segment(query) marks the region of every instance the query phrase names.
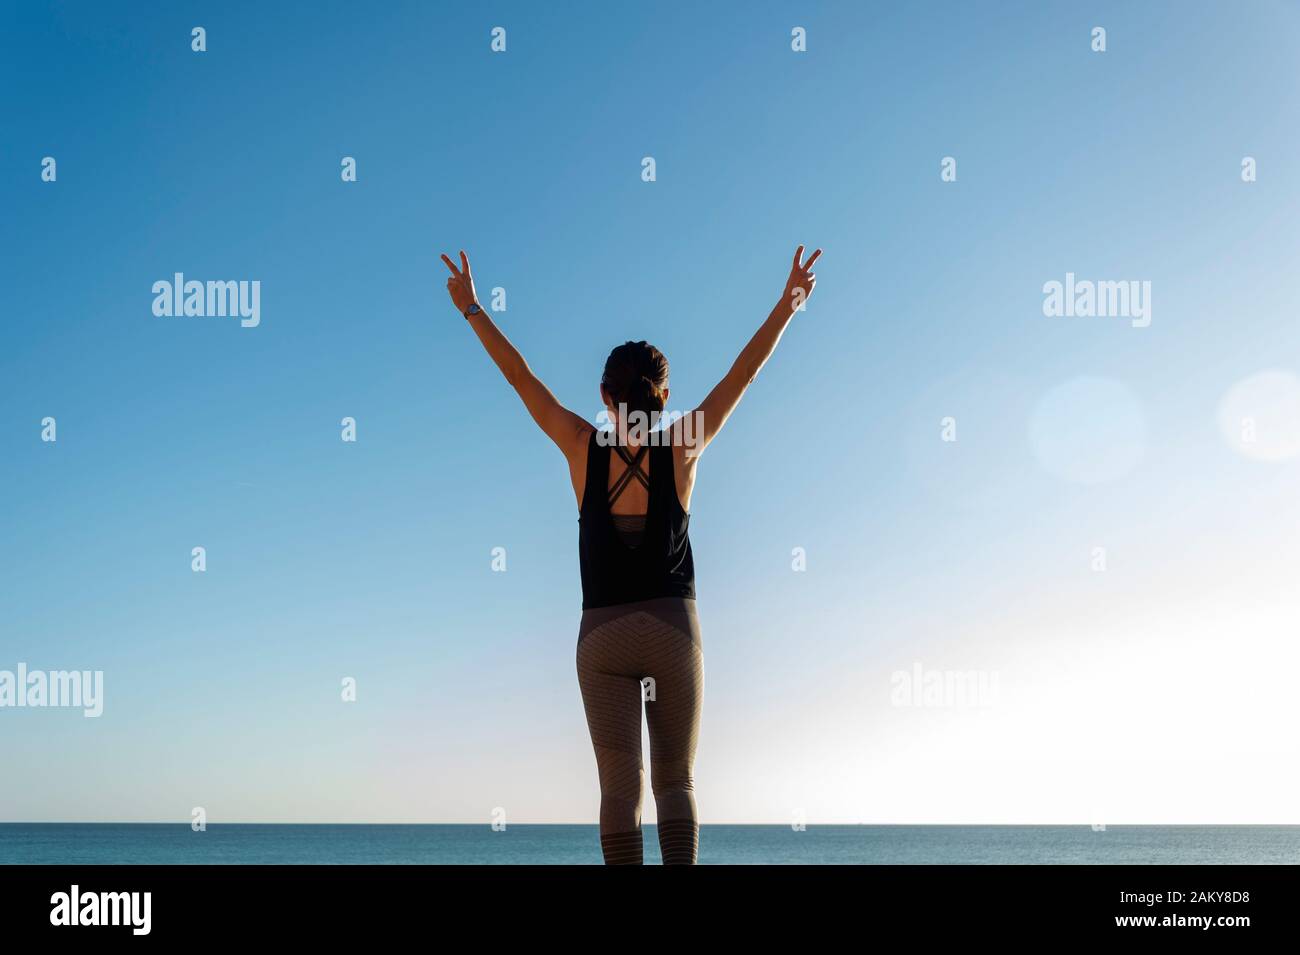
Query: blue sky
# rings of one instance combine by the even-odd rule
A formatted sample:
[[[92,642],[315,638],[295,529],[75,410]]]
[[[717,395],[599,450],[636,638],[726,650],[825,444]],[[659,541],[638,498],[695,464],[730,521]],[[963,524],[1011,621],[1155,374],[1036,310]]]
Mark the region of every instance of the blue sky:
[[[498,805],[516,822],[594,822],[599,792],[572,665],[579,610],[575,511],[562,457],[536,429],[446,299],[439,251],[469,250],[480,289],[506,288],[508,309],[495,318],[563,403],[594,419],[600,366],[613,344],[647,337],[671,359],[673,408],[701,401],[777,300],[796,244],[822,246],[817,294],[701,465],[692,516],[708,683],[696,788],[707,822],[1006,822],[1296,822],[1294,721],[1296,460],[1258,461],[1220,434],[1221,402],[1239,382],[1268,447],[1288,447],[1290,384],[1261,392],[1252,375],[1297,369],[1297,5],[1251,4],[751,4],[737,5],[319,4],[292,13],[252,3],[159,5],[130,14],[90,3],[6,7],[0,140],[6,347],[0,355],[0,667],[103,669],[106,712],[0,710],[0,758],[23,785],[0,792],[0,819],[185,820],[201,805],[213,821],[485,821]],[[153,316],[151,285],[180,271],[190,278],[260,280],[261,322]],[[1152,321],[1044,317],[1042,286],[1066,276],[1152,282]],[[911,710],[890,706],[890,675],[919,661],[929,670],[998,672],[997,706]],[[1113,454],[1122,473],[1091,485],[1070,473]],[[358,680],[358,702],[338,701],[343,676]],[[191,547],[207,548],[207,573],[190,572]],[[358,182],[340,181],[341,157],[357,158]],[[190,51],[191,27],[206,27],[208,52]],[[507,52],[489,51],[492,27],[507,28]],[[343,416],[358,420],[358,442],[339,440]],[[44,416],[58,419],[57,443],[39,440]],[[942,157],[957,158],[957,182],[940,182]],[[1257,158],[1258,182],[1241,181],[1242,157]],[[794,26],[807,28],[808,52],[790,51]],[[492,573],[491,548],[506,547],[508,571]],[[1090,50],[1092,27],[1107,28],[1107,52]],[[40,181],[42,157],[57,159],[57,182]],[[641,157],[656,158],[657,182],[641,181]],[[957,442],[939,440],[945,416],[957,419]]]

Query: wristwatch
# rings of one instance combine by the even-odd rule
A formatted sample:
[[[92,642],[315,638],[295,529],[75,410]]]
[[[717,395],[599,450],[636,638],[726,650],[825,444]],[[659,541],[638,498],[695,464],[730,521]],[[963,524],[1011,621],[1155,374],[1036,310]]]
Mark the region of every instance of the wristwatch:
[[[464,313],[464,316],[467,320],[482,313],[482,310],[478,303],[472,303]]]

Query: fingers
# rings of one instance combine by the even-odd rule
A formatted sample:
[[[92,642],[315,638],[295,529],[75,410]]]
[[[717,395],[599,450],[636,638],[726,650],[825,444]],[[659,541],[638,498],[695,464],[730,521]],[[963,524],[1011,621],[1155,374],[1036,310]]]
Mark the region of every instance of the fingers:
[[[462,270],[465,275],[470,275],[470,267],[467,256],[464,250],[460,250],[460,258],[462,265]]]
[[[805,250],[805,246],[801,244],[797,249],[794,255],[793,268],[797,271],[801,271],[807,273],[822,253],[820,248],[815,250],[806,262],[801,262],[802,257]]]
[[[453,276],[459,277],[460,274],[451,260],[446,254],[442,254],[441,257],[442,261],[447,265]],[[464,255],[462,251],[462,260]]]

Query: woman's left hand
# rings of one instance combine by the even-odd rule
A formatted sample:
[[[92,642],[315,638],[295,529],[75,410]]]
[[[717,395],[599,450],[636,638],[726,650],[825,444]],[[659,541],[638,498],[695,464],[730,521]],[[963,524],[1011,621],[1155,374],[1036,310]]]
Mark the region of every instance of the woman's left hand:
[[[451,276],[447,282],[448,291],[454,305],[463,315],[470,306],[477,303],[477,298],[469,263],[465,252],[461,250],[459,254],[462,266],[460,271],[445,253],[441,257],[451,272]]]

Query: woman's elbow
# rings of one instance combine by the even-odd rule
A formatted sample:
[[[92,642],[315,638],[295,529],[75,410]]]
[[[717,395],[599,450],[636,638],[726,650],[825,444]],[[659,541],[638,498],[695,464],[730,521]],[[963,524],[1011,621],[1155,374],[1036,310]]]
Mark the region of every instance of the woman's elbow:
[[[518,390],[531,374],[531,370],[525,361],[519,361],[505,364],[502,368],[503,375],[511,387]]]

